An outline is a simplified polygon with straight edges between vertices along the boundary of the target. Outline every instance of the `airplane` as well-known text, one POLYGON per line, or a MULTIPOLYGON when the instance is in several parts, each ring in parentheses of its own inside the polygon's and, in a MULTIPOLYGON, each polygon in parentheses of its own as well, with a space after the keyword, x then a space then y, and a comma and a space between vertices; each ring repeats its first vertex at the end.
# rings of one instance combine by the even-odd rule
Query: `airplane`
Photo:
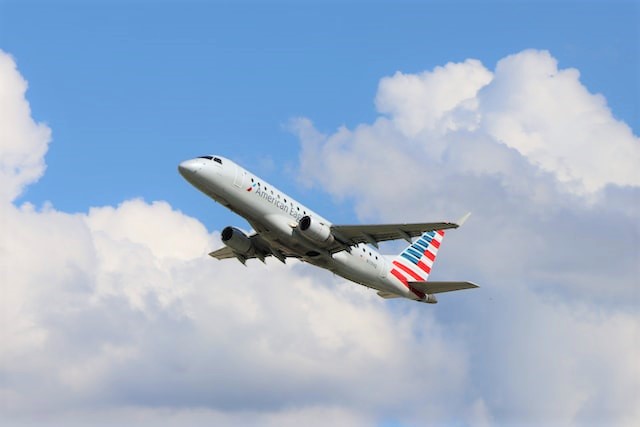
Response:
POLYGON ((438 303, 435 294, 479 287, 473 283, 464 281, 442 282, 427 281, 446 230, 458 228, 468 218, 470 212, 457 222, 439 222, 406 224, 338 225, 332 223, 267 182, 228 159, 220 156, 206 155, 180 162, 178 171, 189 183, 214 200, 244 218, 255 231, 248 235, 237 227, 227 226, 221 231, 222 248, 208 254, 219 260, 235 258, 245 265, 248 259, 258 259, 264 263, 266 258, 271 256, 284 263, 287 258, 294 258, 328 270, 346 279, 377 291, 378 296, 386 299, 402 297, 425 303, 438 303), (384 256, 377 251, 378 242, 405 239, 409 244, 398 256, 384 256))

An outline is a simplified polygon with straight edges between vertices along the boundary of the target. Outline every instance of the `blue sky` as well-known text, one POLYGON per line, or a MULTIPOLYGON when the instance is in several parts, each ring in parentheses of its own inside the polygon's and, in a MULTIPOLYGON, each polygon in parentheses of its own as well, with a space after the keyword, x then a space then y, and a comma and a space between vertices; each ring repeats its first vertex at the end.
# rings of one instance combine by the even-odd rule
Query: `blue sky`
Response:
POLYGON ((0 0, 0 341, 0 425, 281 425, 417 426, 426 423, 454 426, 517 425, 639 425, 640 293, 640 172, 640 5, 636 2, 575 1, 455 2, 6 1, 0 0), (215 262, 205 254, 221 245, 218 231, 227 225, 247 227, 244 221, 194 190, 176 171, 179 161, 212 152, 229 157, 336 223, 452 220, 471 210, 473 214, 463 228, 446 233, 432 280, 473 280, 482 288, 443 296, 435 307, 379 298, 371 291, 304 264, 215 262))
MULTIPOLYGON (((563 67, 577 67, 588 90, 605 95, 614 115, 636 129, 640 119, 638 4, 633 2, 518 2, 393 2, 178 2, 67 2, 1 1, 0 40, 3 48, 15 57, 30 86, 29 98, 35 119, 48 123, 53 128, 53 143, 47 155, 47 175, 25 193, 24 199, 39 204, 48 200, 61 209, 77 211, 135 196, 167 200, 202 219, 221 213, 199 203, 199 195, 186 187, 174 170, 178 160, 205 153, 220 153, 232 157, 318 208, 329 208, 331 201, 320 193, 308 194, 294 182, 299 143, 287 129, 288 121, 299 116, 309 117, 324 132, 374 119, 376 115, 373 100, 379 79, 399 71, 416 72, 474 57, 490 68, 503 56, 529 48, 549 49, 563 67)), ((349 204, 338 207, 341 221, 353 220, 349 204)))

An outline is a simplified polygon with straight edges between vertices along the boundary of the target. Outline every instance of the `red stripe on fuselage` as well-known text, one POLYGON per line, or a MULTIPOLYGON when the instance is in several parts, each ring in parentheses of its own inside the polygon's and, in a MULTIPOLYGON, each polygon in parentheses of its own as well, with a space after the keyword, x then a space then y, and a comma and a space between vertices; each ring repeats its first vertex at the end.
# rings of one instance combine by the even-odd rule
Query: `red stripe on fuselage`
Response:
POLYGON ((402 264, 397 261, 393 261, 393 264, 397 267, 398 267, 408 274, 413 278, 418 281, 424 281, 425 279, 413 271, 408 267, 402 264))
POLYGON ((391 270, 391 274, 393 275, 399 280, 406 286, 408 287, 408 280, 395 268, 391 270))
POLYGON ((426 298, 426 294, 413 288, 413 287, 408 284, 408 282, 407 278, 402 275, 399 271, 394 268, 391 270, 391 274, 393 275, 399 280, 410 290, 417 296, 422 299, 426 298))

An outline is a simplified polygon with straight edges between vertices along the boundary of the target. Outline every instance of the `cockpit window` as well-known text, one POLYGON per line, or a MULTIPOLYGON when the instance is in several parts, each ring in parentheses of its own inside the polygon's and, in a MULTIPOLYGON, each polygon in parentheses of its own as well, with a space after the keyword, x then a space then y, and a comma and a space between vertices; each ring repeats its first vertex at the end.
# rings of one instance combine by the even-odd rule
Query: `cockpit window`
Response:
POLYGON ((211 160, 220 164, 221 165, 222 165, 222 161, 220 158, 211 156, 210 155, 207 155, 203 156, 199 156, 198 158, 206 159, 211 160))

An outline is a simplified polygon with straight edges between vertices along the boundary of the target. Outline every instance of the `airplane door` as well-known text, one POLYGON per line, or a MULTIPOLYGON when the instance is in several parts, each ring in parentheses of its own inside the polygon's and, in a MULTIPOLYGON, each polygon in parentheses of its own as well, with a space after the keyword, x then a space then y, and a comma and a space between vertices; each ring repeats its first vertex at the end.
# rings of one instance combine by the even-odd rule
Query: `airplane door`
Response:
POLYGON ((386 278, 387 274, 387 264, 386 260, 383 256, 378 262, 377 269, 378 267, 378 273, 381 278, 386 278))
POLYGON ((240 188, 242 187, 245 180, 245 176, 247 175, 247 172, 241 168, 237 166, 236 167, 235 176, 233 182, 235 186, 240 188))

